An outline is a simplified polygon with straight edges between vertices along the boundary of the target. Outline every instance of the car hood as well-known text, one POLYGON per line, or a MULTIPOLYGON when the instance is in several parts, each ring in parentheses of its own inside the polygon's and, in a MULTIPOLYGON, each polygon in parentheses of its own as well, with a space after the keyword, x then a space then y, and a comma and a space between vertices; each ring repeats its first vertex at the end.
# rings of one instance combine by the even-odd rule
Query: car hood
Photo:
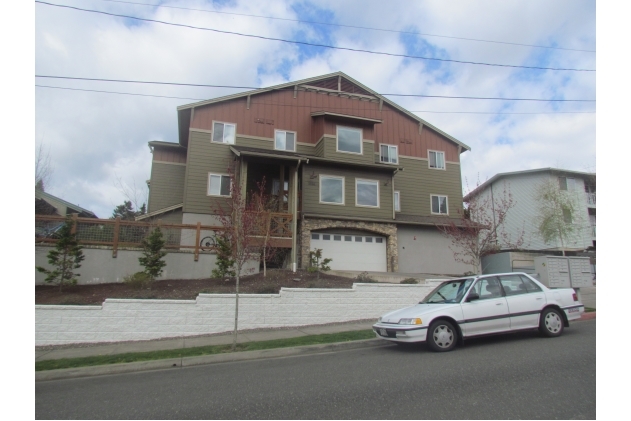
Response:
POLYGON ((442 311, 449 308, 452 309, 460 304, 419 304, 390 312, 382 316, 380 320, 384 323, 398 323, 401 318, 414 318, 418 317, 422 318, 426 315, 438 311, 442 311))

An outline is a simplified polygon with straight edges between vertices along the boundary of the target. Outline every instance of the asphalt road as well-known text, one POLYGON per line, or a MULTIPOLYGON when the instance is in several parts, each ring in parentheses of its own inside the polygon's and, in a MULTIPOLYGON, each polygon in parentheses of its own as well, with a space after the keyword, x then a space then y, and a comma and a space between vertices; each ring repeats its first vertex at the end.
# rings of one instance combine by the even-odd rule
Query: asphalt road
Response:
POLYGON ((418 419, 596 419, 596 324, 593 320, 574 323, 560 338, 548 339, 531 332, 474 339, 450 353, 430 353, 424 346, 406 347, 391 346, 294 357, 219 364, 148 372, 36 383, 36 419, 418 419))

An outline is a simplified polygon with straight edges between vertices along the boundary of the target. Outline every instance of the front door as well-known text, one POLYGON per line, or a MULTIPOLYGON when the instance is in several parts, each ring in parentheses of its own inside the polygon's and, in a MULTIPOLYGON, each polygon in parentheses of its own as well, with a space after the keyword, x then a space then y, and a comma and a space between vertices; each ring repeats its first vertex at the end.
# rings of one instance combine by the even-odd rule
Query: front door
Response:
POLYGON ((510 329, 510 324, 508 306, 505 298, 502 293, 500 283, 497 277, 479 279, 472 288, 471 292, 475 291, 481 298, 469 302, 465 302, 461 305, 465 322, 461 324, 465 336, 471 336, 506 331, 510 329))

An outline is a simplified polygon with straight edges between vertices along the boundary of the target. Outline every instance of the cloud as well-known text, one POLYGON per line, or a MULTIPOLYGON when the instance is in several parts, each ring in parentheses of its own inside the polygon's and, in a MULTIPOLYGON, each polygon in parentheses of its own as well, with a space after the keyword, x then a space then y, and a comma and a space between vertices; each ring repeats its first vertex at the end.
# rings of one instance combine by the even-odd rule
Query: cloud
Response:
MULTIPOLYGON (((595 73, 535 71, 436 62, 314 48, 175 27, 36 5, 35 47, 36 73, 41 74, 247 86, 266 86, 340 70, 378 92, 466 96, 515 97, 595 98, 595 73)), ((36 88, 35 138, 50 148, 55 172, 51 192, 106 217, 125 197, 115 186, 118 177, 129 184, 138 184, 149 178, 151 158, 146 142, 153 140, 177 141, 177 106, 194 101, 36 88)), ((164 5, 333 23, 540 45, 554 45, 578 49, 595 49, 595 12, 593 2, 503 1, 462 2, 422 1, 282 1, 254 2, 240 0, 228 2, 170 1, 164 5)), ((167 8, 154 8, 107 2, 68 1, 72 5, 166 21, 267 36, 404 54, 427 55, 450 59, 558 67, 595 68, 595 54, 575 51, 552 50, 378 31, 167 8)), ((473 148, 462 155, 462 174, 469 179, 486 178, 500 172, 563 164, 567 168, 579 170, 595 165, 595 114, 516 115, 421 113, 417 114, 473 148)), ((596 104, 562 104, 391 97, 408 110, 498 112, 539 112, 593 110, 596 104)), ((233 89, 220 89, 36 79, 37 84, 195 98, 211 98, 237 92, 233 89)))

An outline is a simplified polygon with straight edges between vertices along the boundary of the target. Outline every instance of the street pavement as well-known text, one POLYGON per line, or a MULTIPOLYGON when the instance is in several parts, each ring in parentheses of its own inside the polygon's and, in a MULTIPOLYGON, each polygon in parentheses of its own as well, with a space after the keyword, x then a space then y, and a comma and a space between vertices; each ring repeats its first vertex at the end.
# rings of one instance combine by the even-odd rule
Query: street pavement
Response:
POLYGON ((310 354, 104 376, 36 382, 36 419, 366 419, 596 419, 596 320, 575 322, 559 338, 543 338, 536 331, 473 339, 449 353, 431 353, 423 346, 401 347, 387 343, 383 346, 310 354))

